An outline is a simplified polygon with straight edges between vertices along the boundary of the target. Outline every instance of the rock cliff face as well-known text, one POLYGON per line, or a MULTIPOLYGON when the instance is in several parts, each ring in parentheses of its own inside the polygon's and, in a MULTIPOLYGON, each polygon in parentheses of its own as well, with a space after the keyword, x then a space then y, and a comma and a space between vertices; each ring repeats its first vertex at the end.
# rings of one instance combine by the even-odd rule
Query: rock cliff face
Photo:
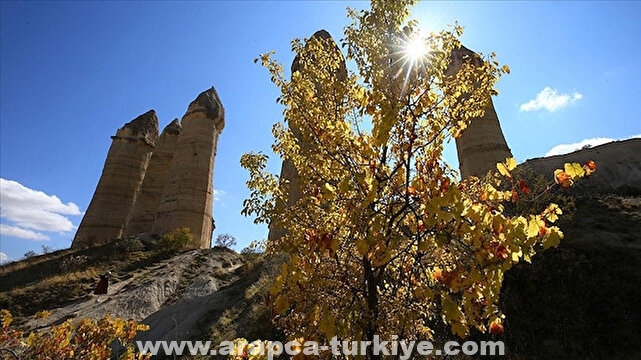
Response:
POLYGON ((150 110, 122 127, 117 131, 109 150, 102 174, 91 202, 81 223, 72 243, 72 247, 84 247, 102 244, 122 236, 142 182, 153 150, 158 136, 158 120, 154 111, 150 110))
POLYGON ((169 172, 169 181, 166 185, 160 202, 158 212, 152 229, 152 233, 162 234, 181 227, 189 227, 194 238, 194 243, 187 245, 191 248, 210 248, 213 226, 212 210, 213 204, 213 173, 218 137, 224 126, 224 109, 214 87, 202 93, 191 103, 182 119, 182 130, 176 144, 176 148, 169 172))
POLYGON ((507 158, 511 158, 512 154, 507 144, 501 129, 497 114, 490 98, 483 117, 474 119, 456 140, 457 153, 459 161, 459 168, 462 179, 471 176, 483 176, 490 170, 495 170, 497 162, 503 162, 507 158))
MULTIPOLYGON (((457 152, 460 172, 463 179, 470 176, 483 176, 490 170, 496 169, 496 163, 501 162, 512 156, 501 129, 497 114, 490 97, 484 116, 480 118, 473 119, 469 125, 456 140, 457 152)), ((459 71, 464 61, 472 61, 473 64, 478 65, 478 54, 462 46, 458 49, 453 51, 450 72, 455 73, 459 71)))
POLYGON ((177 141, 181 131, 182 127, 178 119, 174 119, 170 124, 165 127, 156 144, 156 147, 151 158, 131 215, 131 218, 128 223, 124 235, 129 236, 147 232, 151 230, 155 220, 163 192, 168 182, 168 175, 174 156, 177 141))

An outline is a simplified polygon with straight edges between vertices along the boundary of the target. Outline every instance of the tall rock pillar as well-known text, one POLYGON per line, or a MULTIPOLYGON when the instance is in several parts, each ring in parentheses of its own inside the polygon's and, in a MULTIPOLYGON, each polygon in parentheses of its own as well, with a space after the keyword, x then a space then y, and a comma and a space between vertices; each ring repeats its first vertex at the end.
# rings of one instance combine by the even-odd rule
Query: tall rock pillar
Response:
POLYGON ((178 228, 188 227, 194 237, 194 243, 188 244, 188 248, 209 248, 211 244, 213 221, 212 215, 213 199, 213 171, 218 137, 224 126, 224 108, 214 87, 202 93, 191 103, 182 119, 182 129, 176 144, 176 148, 169 172, 169 180, 165 187, 151 233, 163 234, 178 228))
MULTIPOLYGON (((493 105, 490 95, 488 95, 488 104, 485 113, 483 117, 473 119, 468 126, 456 140, 457 153, 459 162, 459 167, 462 179, 472 176, 483 176, 490 170, 496 169, 496 163, 505 161, 505 159, 513 156, 507 144, 505 138, 501 129, 498 117, 493 105)), ((451 72, 456 74, 464 61, 472 61, 474 64, 480 60, 479 55, 462 46, 452 52, 452 59, 451 72)))
POLYGON ((167 125, 156 142, 156 146, 150 159, 148 167, 124 234, 126 236, 137 235, 141 233, 150 233, 152 229, 160 203, 162 194, 169 180, 169 176, 175 149, 182 127, 177 118, 167 125))
MULTIPOLYGON (((288 205, 294 205, 302 196, 299 180, 298 172, 290 160, 283 160, 280 176, 281 181, 286 181, 289 183, 288 190, 288 205)), ((312 35, 310 39, 328 40, 327 51, 332 51, 340 54, 340 49, 333 40, 330 34, 325 30, 319 30, 312 35)), ((302 63, 299 54, 294 59, 291 66, 291 73, 293 74, 298 71, 304 76, 306 71, 302 63)), ((270 225, 269 227, 268 240, 273 240, 282 237, 285 233, 284 229, 270 225)), ((344 81, 347 77, 347 72, 344 60, 335 75, 337 81, 344 81)), ((300 129, 291 129, 295 136, 299 137, 300 129)), ((317 91, 321 92, 324 90, 317 85, 317 91)))
POLYGON ((88 208, 82 220, 72 243, 72 247, 85 247, 103 244, 121 237, 134 204, 158 136, 158 120, 154 111, 150 110, 117 130, 109 150, 100 179, 88 208))
POLYGON ((504 162, 506 158, 511 158, 512 154, 507 144, 501 129, 497 114, 495 110, 491 99, 489 99, 488 106, 483 117, 474 119, 456 140, 457 153, 459 161, 459 167, 462 179, 472 176, 482 177, 490 170, 496 170, 496 164, 499 162, 504 162))

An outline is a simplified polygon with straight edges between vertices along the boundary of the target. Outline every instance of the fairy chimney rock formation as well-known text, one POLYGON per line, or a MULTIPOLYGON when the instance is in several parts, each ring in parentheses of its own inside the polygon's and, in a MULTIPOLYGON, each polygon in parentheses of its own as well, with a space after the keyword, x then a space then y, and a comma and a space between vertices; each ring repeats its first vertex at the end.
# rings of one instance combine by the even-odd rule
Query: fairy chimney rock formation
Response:
POLYGON ((99 245, 121 237, 145 174, 148 164, 158 136, 158 120, 154 111, 150 110, 117 130, 116 135, 112 137, 112 142, 96 190, 72 243, 72 247, 83 247, 99 245))
MULTIPOLYGON (((506 141, 500 126, 499 120, 489 93, 488 104, 484 116, 480 118, 473 119, 468 126, 456 140, 457 153, 459 162, 459 167, 462 179, 472 176, 483 176, 490 170, 496 169, 496 163, 504 161, 508 158, 512 157, 511 151, 507 145, 506 141)), ((462 46, 452 52, 452 59, 448 72, 452 75, 459 71, 463 63, 470 60, 474 65, 479 65, 483 62, 479 55, 468 49, 462 46)))
MULTIPOLYGON (((326 30, 322 29, 313 34, 308 41, 306 45, 311 41, 316 40, 320 40, 326 43, 327 47, 325 50, 332 53, 338 55, 342 59, 335 75, 339 81, 343 81, 347 78, 347 74, 346 65, 342 53, 340 49, 331 36, 326 30)), ((305 72, 304 66, 301 62, 300 54, 297 54, 292 63, 291 68, 291 74, 295 73, 296 71, 300 71, 305 72)), ((311 62, 313 62, 313 59, 305 59, 311 62)))
POLYGON ((136 235, 149 232, 153 226, 163 192, 168 181, 168 176, 173 159, 177 141, 181 131, 182 126, 178 119, 174 119, 170 124, 166 126, 156 143, 156 147, 152 155, 143 181, 124 234, 125 236, 136 235))
MULTIPOLYGON (((281 168, 280 179, 289 183, 288 190, 289 194, 288 199, 288 205, 294 205, 302 196, 299 181, 298 173, 291 160, 283 160, 281 168)), ((347 77, 347 70, 343 55, 331 36, 327 31, 322 29, 314 33, 306 44, 306 48, 313 39, 325 41, 324 45, 327 51, 337 55, 341 59, 339 66, 334 75, 338 81, 344 81, 347 77)), ((292 63, 291 68, 291 73, 300 72, 303 77, 307 75, 306 66, 315 66, 313 58, 304 59, 307 61, 301 61, 301 55, 297 54, 292 63)), ((284 235, 284 230, 275 226, 269 226, 268 240, 278 239, 284 235)), ((300 132, 299 129, 293 128, 291 129, 295 136, 299 137, 300 132)), ((320 94, 323 90, 316 82, 316 92, 320 94)))
POLYGON ((224 126, 224 108, 214 87, 202 93, 191 103, 182 119, 182 129, 177 140, 173 159, 168 174, 168 181, 164 189, 151 233, 163 234, 178 228, 188 227, 194 237, 194 241, 187 246, 191 248, 210 248, 213 226, 212 210, 213 204, 213 171, 218 137, 224 126))

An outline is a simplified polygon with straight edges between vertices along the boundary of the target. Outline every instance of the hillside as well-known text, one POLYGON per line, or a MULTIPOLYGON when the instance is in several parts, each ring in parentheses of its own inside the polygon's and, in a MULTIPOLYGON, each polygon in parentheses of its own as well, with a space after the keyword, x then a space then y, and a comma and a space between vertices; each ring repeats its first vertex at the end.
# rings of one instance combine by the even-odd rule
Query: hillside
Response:
MULTIPOLYGON (((126 318, 130 317, 151 325, 151 330, 138 338, 145 340, 192 339, 221 341, 241 336, 250 339, 278 339, 282 336, 269 325, 270 310, 266 305, 267 289, 273 271, 260 256, 249 259, 226 249, 195 250, 165 258, 151 250, 131 252, 125 257, 112 248, 104 247, 92 254, 67 250, 40 256, 0 268, 0 306, 22 316, 17 319, 26 328, 39 328, 72 317, 99 317, 107 313, 126 318), (91 293, 97 281, 97 274, 111 268, 113 276, 108 296, 95 297, 91 293), (65 259, 83 255, 94 256, 89 265, 67 273, 56 271, 65 259), (52 309, 52 315, 45 321, 29 320, 30 316, 41 309, 52 309)), ((508 318, 504 338, 512 358, 535 359, 563 358, 574 359, 626 359, 641 356, 641 326, 638 307, 641 297, 638 285, 641 281, 641 249, 624 245, 628 243, 639 243, 641 230, 641 197, 604 196, 598 198, 577 200, 573 222, 564 226, 566 238, 558 248, 551 249, 535 257, 532 264, 522 263, 506 274, 502 303, 508 318)))
MULTIPOLYGON (((578 185, 576 191, 550 195, 561 198, 565 212, 560 224, 566 236, 560 246, 537 255, 531 264, 522 263, 506 273, 501 302, 507 316, 506 331, 500 338, 505 342, 511 359, 622 359, 641 358, 641 316, 638 305, 641 301, 641 229, 640 162, 641 140, 627 140, 550 158, 530 160, 519 167, 534 169, 534 174, 549 173, 564 162, 594 159, 598 165, 597 175, 590 183, 578 185)), ((254 254, 241 255, 224 248, 194 250, 176 254, 167 253, 152 239, 133 238, 91 249, 59 251, 0 267, 0 308, 7 308, 16 315, 19 326, 34 330, 69 318, 98 317, 108 314, 138 320, 151 325, 151 330, 140 335, 140 340, 211 340, 215 342, 241 337, 249 339, 281 339, 282 335, 270 325, 267 290, 279 261, 254 254), (99 274, 107 270, 113 273, 108 295, 97 297, 91 294, 99 274), (51 309, 52 315, 45 320, 34 321, 30 318, 37 310, 51 309)), ((481 339, 488 336, 476 334, 472 338, 481 339)))
POLYGON ((588 188, 591 192, 606 193, 614 193, 624 195, 641 195, 641 137, 626 140, 612 142, 589 148, 579 150, 566 154, 530 159, 519 166, 538 174, 552 174, 554 170, 567 162, 576 162, 583 164, 592 159, 597 165, 598 171, 581 183, 582 188, 588 188))
POLYGON ((139 334, 138 340, 177 340, 213 338, 221 340, 243 336, 275 339, 282 337, 269 323, 269 311, 265 306, 269 275, 274 272, 271 265, 265 265, 264 257, 256 254, 240 255, 229 249, 217 247, 211 249, 193 250, 177 254, 168 254, 152 242, 143 249, 123 251, 127 244, 141 244, 136 238, 85 250, 64 250, 31 258, 0 267, 0 308, 9 309, 16 317, 16 324, 27 330, 38 330, 71 318, 100 318, 108 314, 126 319, 130 318, 151 325, 150 331, 139 334), (108 294, 97 296, 92 294, 99 274, 108 270, 112 272, 108 294), (51 310, 51 315, 45 319, 32 319, 36 311, 51 310), (79 264, 69 269, 69 261, 79 264))

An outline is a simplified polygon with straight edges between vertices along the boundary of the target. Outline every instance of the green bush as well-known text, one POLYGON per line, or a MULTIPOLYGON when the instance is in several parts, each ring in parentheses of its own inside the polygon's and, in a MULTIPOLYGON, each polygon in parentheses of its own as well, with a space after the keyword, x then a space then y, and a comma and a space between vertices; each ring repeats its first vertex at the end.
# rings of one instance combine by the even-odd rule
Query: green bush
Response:
POLYGON ((160 243, 162 250, 166 252, 175 253, 179 252, 185 249, 189 243, 193 241, 193 237, 191 233, 189 228, 178 228, 166 234, 161 238, 160 243))

